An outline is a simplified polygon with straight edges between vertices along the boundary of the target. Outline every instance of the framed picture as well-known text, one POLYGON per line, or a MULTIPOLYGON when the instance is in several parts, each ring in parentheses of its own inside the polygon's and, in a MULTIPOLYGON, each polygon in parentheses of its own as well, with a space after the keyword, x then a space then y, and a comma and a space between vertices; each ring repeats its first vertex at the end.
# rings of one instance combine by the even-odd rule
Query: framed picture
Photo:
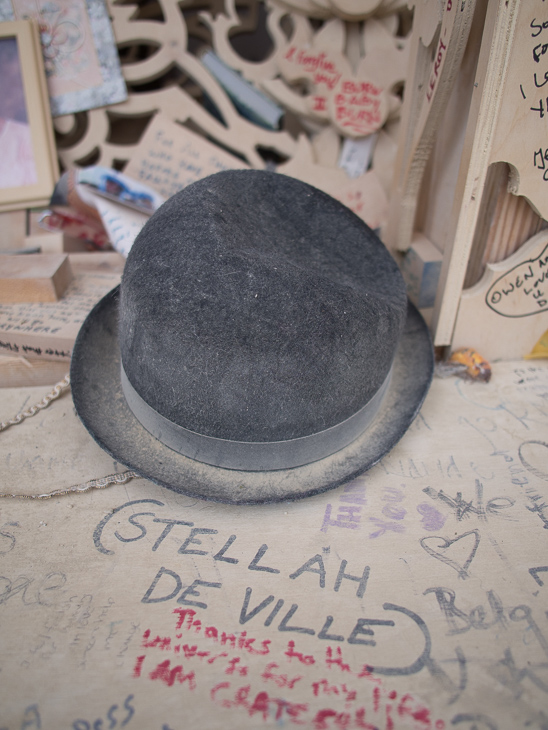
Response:
POLYGON ((125 101, 128 95, 120 64, 117 48, 105 0, 4 0, 0 0, 0 21, 12 21, 26 19, 34 20, 39 28, 52 117, 56 117, 125 101))
POLYGON ((0 211, 43 206, 47 205, 59 173, 38 31, 32 20, 0 23, 0 211))

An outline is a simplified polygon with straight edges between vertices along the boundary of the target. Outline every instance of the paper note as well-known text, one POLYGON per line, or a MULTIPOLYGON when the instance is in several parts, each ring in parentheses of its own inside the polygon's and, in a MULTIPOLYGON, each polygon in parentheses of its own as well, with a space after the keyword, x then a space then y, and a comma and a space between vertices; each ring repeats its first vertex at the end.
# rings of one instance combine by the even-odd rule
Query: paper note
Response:
POLYGON ((338 162, 338 167, 344 169, 350 178, 356 178, 364 174, 369 167, 377 139, 378 134, 372 134, 357 140, 348 138, 344 140, 340 156, 338 162))
POLYGON ((104 227, 108 234, 110 242, 116 251, 126 257, 130 250, 136 237, 150 217, 150 215, 104 198, 97 194, 89 191, 88 194, 100 215, 104 227))
POLYGON ((150 186, 163 196, 168 198, 191 183, 217 172, 232 169, 247 169, 249 165, 198 135, 160 115, 156 115, 151 122, 137 148, 124 171, 126 175, 150 186))

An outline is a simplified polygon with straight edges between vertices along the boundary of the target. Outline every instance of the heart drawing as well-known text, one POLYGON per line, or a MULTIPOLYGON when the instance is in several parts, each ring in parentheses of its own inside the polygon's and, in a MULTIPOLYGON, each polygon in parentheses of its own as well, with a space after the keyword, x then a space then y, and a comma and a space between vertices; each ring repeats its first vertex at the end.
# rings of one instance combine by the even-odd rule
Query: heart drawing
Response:
POLYGON ((460 578, 468 578, 468 568, 475 556, 480 542, 480 535, 478 530, 471 530, 452 539, 447 539, 440 536, 429 536, 421 539, 420 544, 427 553, 438 560, 445 563, 458 572, 460 578), (464 562, 457 562, 457 554, 462 552, 462 545, 457 548, 452 547, 461 540, 466 540, 473 543, 466 559, 464 562))

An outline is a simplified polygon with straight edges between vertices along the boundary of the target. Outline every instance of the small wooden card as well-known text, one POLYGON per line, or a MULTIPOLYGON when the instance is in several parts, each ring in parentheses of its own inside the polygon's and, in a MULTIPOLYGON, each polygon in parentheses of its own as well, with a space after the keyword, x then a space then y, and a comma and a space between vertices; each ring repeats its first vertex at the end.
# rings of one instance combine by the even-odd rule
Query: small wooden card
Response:
POLYGON ((165 197, 168 198, 191 183, 217 172, 230 169, 244 169, 250 167, 245 162, 218 147, 197 134, 159 114, 151 121, 135 153, 131 158, 124 172, 128 176, 148 185, 165 197))

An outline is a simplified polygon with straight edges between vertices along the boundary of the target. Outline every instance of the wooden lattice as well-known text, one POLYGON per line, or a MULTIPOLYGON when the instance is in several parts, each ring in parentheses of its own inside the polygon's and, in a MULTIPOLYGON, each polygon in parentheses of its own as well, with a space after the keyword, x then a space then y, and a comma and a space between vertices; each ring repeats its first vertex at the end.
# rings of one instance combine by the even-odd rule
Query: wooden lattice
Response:
POLYGON ((298 149, 298 136, 305 133, 314 145, 314 139, 330 122, 327 116, 307 112, 314 89, 313 85, 294 84, 295 80, 283 77, 281 60, 289 42, 299 37, 338 54, 349 75, 360 74, 360 64, 370 80, 386 88, 385 132, 391 130, 399 112, 401 88, 405 72, 406 58, 404 33, 409 29, 408 13, 401 11, 401 3, 368 2, 366 14, 382 11, 381 16, 344 22, 338 15, 348 13, 316 7, 317 13, 296 14, 294 2, 291 6, 272 0, 266 6, 257 0, 185 0, 143 0, 138 3, 110 2, 109 7, 129 95, 126 102, 56 119, 55 124, 60 161, 65 168, 75 165, 100 164, 122 169, 138 143, 149 119, 159 111, 174 121, 185 124, 241 157, 253 167, 261 168, 270 157, 277 162, 293 159, 298 149), (282 130, 278 131, 265 130, 240 116, 222 89, 200 62, 199 51, 211 46, 221 58, 258 86, 278 92, 279 100, 287 109, 282 130), (382 62, 375 66, 374 58, 383 53, 382 62), (222 121, 210 112, 213 105, 222 121))
MULTIPOLYGON (((137 144, 148 120, 159 111, 173 120, 190 126, 224 147, 241 156, 253 167, 261 168, 266 163, 258 150, 270 150, 282 159, 292 157, 296 147, 295 139, 286 131, 271 131, 261 128, 241 117, 216 81, 202 65, 194 51, 210 41, 209 29, 200 19, 193 0, 179 4, 173 0, 145 1, 139 4, 113 4, 109 6, 129 96, 126 102, 55 119, 59 155, 62 165, 67 168, 73 165, 98 164, 122 168, 137 144), (216 107, 224 124, 205 108, 206 99, 216 107)), ((243 8, 246 16, 238 29, 245 33, 256 24, 257 4, 249 1, 243 8)), ((216 17, 223 6, 212 0, 206 6, 211 17, 216 17)))

